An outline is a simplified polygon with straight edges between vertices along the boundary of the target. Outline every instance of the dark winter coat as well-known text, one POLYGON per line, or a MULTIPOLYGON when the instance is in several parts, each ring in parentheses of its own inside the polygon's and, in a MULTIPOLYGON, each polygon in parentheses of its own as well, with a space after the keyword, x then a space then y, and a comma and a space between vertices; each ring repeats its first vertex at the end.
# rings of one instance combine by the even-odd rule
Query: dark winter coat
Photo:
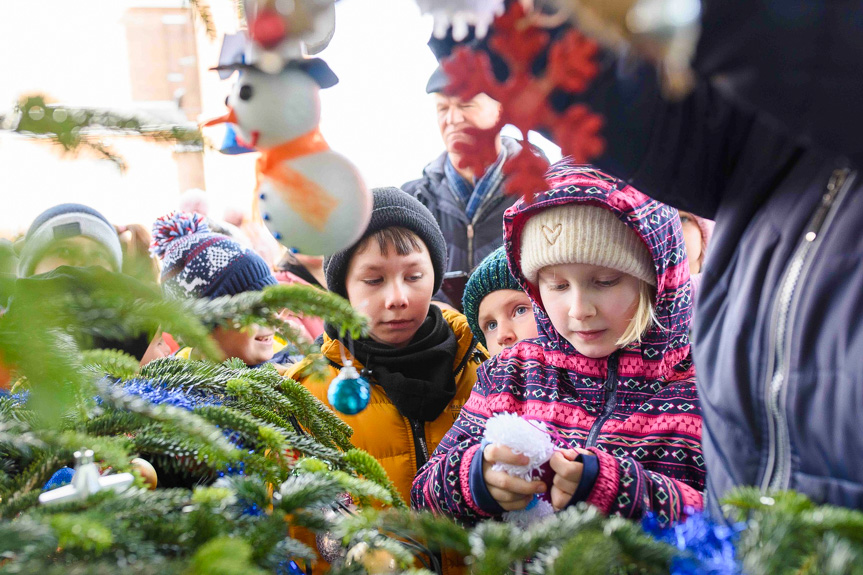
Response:
MULTIPOLYGON (((517 197, 505 195, 502 185, 479 207, 472 221, 468 219, 462 202, 451 188, 445 175, 444 166, 448 154, 445 152, 424 168, 422 178, 403 184, 402 189, 415 197, 432 212, 440 226, 448 246, 448 272, 463 272, 469 275, 477 264, 489 254, 503 244, 503 215, 506 209, 516 201, 517 197)), ((506 147, 508 153, 515 154, 521 149, 520 143, 512 138, 502 137, 502 145, 506 147)))
POLYGON ((700 74, 695 90, 680 102, 666 102, 660 97, 654 70, 645 65, 621 64, 608 54, 586 101, 606 118, 607 152, 596 163, 627 179, 640 190, 674 206, 717 221, 697 305, 694 354, 704 418, 704 450, 708 473, 707 499, 712 508, 736 485, 797 489, 818 501, 863 509, 863 436, 859 425, 863 402, 863 176, 859 172, 863 155, 863 0, 791 3, 780 0, 704 1, 703 35, 694 67, 700 74))

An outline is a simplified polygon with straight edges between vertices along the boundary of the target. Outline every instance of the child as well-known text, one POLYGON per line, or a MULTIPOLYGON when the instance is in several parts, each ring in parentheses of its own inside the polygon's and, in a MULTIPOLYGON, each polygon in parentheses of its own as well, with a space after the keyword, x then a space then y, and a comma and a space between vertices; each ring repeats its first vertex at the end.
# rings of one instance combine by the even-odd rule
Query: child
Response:
POLYGON ((44 211, 32 223, 26 235, 18 264, 18 277, 28 277, 49 272, 61 266, 83 267, 88 266, 99 266, 114 272, 121 272, 123 255, 121 244, 114 226, 99 212, 85 205, 69 203, 55 206, 44 211))
POLYGON ((635 519, 652 510, 662 524, 680 519, 686 506, 701 508, 705 474, 701 453, 701 419, 688 338, 690 312, 689 275, 677 211, 650 199, 628 185, 589 166, 574 166, 566 160, 553 165, 546 177, 550 190, 529 203, 517 202, 505 215, 505 245, 510 265, 534 303, 540 337, 520 342, 481 366, 478 383, 458 420, 413 484, 412 501, 414 507, 439 510, 467 522, 526 507, 535 494, 547 492, 556 511, 583 500, 607 513, 635 519), (526 465, 527 459, 498 444, 483 444, 484 422, 495 413, 511 412, 546 424, 561 449, 552 456, 553 483, 523 481, 490 468, 495 462, 526 465))
MULTIPOLYGON (((153 243, 150 250, 162 260, 161 282, 164 291, 171 297, 213 298, 260 290, 277 282, 269 268, 260 256, 226 236, 211 232, 201 215, 176 212, 160 218, 153 224, 153 243)), ((292 363, 287 356, 290 347, 278 341, 272 328, 259 326, 237 329, 216 326, 211 334, 226 358, 238 358, 252 368, 268 363, 292 363)), ((189 347, 177 351, 177 356, 188 358, 192 351, 189 347)))
POLYGON ((532 303, 508 268, 505 249, 501 246, 484 259, 470 276, 464 291, 463 302, 464 313, 473 333, 481 343, 485 345, 492 356, 524 339, 531 339, 537 337, 537 328, 533 313, 532 303))
POLYGON ((373 189, 373 210, 370 222, 362 238, 352 247, 332 255, 325 262, 326 281, 330 290, 347 298, 354 307, 370 316, 370 337, 353 341, 340 338, 338 326, 326 325, 320 352, 331 362, 325 378, 305 373, 307 362, 294 365, 287 375, 301 382, 317 397, 328 405, 327 389, 347 359, 373 384, 368 408, 354 415, 338 414, 354 431, 352 443, 379 459, 402 496, 407 500, 414 476, 456 419, 476 380, 476 366, 488 356, 485 350, 474 338, 463 315, 430 305, 432 296, 439 289, 446 266, 446 242, 432 214, 416 199, 395 187, 373 189))

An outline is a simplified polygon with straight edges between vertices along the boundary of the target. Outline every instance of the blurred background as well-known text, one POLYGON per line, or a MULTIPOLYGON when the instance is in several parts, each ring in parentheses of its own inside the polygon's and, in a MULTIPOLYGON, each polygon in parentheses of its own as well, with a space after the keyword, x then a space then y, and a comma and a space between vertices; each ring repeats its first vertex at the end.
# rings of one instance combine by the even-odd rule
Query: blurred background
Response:
MULTIPOLYGON (((9 115, 23 95, 42 94, 52 103, 76 107, 99 108, 135 116, 157 123, 193 125, 225 113, 224 102, 235 77, 223 81, 208 68, 217 65, 222 34, 235 32, 239 26, 234 0, 209 0, 209 6, 217 37, 212 40, 186 0, 43 0, 38 3, 2 2, 0 19, 4 24, 0 42, 0 112, 9 115)), ((369 186, 398 185, 419 177, 424 166, 443 151, 431 96, 425 94, 425 83, 437 64, 426 43, 433 25, 412 0, 340 0, 337 4, 337 24, 333 41, 320 55, 340 78, 339 85, 321 92, 322 114, 321 130, 331 147, 349 158, 359 168, 369 186)), ((0 130, 0 237, 13 238, 25 232, 33 218, 50 206, 64 202, 81 202, 99 210, 116 225, 142 224, 148 227, 155 218, 179 206, 183 196, 205 202, 211 217, 250 213, 256 154, 229 156, 205 147, 152 142, 137 136, 113 136, 106 142, 126 161, 126 171, 91 154, 64 155, 52 144, 0 130)), ((204 129, 204 136, 216 147, 222 142, 224 126, 204 129)), ((536 137, 551 161, 560 157, 558 148, 536 137)), ((517 135, 510 127, 503 133, 517 135)))

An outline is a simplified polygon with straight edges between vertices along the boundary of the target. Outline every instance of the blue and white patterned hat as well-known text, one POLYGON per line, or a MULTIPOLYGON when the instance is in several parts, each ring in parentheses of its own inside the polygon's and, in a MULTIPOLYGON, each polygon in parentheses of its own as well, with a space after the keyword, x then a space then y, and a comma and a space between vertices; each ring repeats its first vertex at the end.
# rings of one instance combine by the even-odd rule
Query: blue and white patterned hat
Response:
POLYGON ((213 298, 250 291, 257 291, 277 282, 265 261, 253 251, 245 248, 229 237, 211 232, 203 217, 196 213, 173 212, 158 219, 153 226, 153 240, 150 251, 162 259, 161 281, 164 291, 173 297, 213 298))

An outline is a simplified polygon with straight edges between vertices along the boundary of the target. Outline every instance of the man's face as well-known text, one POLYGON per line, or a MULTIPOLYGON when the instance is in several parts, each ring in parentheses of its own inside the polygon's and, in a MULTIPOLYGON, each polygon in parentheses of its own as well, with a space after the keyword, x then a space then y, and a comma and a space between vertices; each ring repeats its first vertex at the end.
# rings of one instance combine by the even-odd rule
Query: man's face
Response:
POLYGON ((75 267, 96 266, 102 267, 110 271, 116 271, 111 257, 103 246, 91 238, 84 236, 76 236, 56 241, 43 253, 34 269, 33 275, 50 272, 63 265, 75 267))
POLYGON ((438 124, 447 152, 451 155, 458 155, 454 149, 454 143, 466 140, 465 128, 472 127, 480 129, 489 129, 495 126, 499 120, 501 109, 500 104, 482 92, 467 102, 455 97, 449 96, 439 93, 434 93, 438 124))

